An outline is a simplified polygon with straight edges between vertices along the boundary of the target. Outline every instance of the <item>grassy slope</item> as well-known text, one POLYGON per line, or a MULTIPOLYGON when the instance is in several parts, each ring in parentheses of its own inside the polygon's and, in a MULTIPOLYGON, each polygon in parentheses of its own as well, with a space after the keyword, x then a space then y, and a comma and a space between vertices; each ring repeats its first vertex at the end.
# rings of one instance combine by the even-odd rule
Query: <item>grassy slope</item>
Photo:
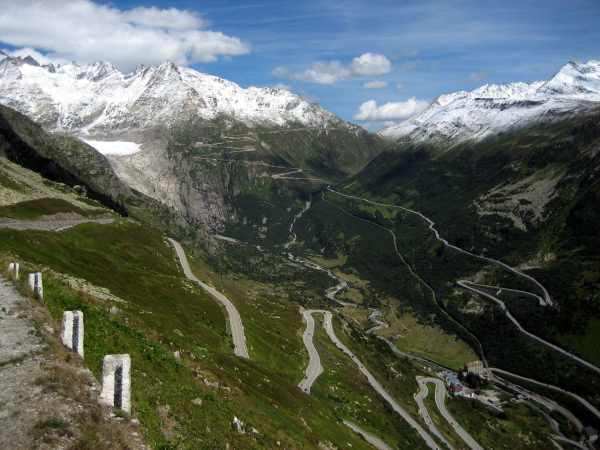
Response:
POLYGON ((45 215, 50 215, 60 213, 75 213, 87 217, 92 217, 106 212, 102 209, 92 210, 85 210, 76 206, 69 202, 58 198, 43 198, 34 200, 26 201, 15 204, 3 206, 0 207, 0 217, 6 217, 15 219, 32 220, 37 219, 45 215))
MULTIPOLYGON (((273 447, 276 439, 289 448, 314 448, 319 441, 350 442, 354 448, 364 448, 363 444, 338 423, 331 401, 305 396, 296 387, 301 363, 291 364, 289 370, 278 371, 292 360, 288 350, 299 345, 288 332, 290 324, 282 321, 281 332, 251 324, 262 314, 258 311, 247 320, 251 350, 257 361, 246 362, 232 356, 231 344, 225 333, 225 325, 222 312, 215 302, 183 279, 179 272, 171 249, 158 232, 131 223, 123 222, 112 226, 84 225, 63 233, 2 231, 0 235, 0 251, 18 256, 38 267, 44 266, 85 279, 97 285, 107 287, 116 295, 128 301, 127 306, 119 305, 123 315, 112 316, 108 313, 109 305, 96 303, 92 299, 70 291, 47 276, 46 298, 56 318, 60 318, 62 309, 80 308, 86 315, 86 360, 98 376, 102 354, 127 351, 132 355, 135 408, 150 441, 157 448, 180 443, 185 449, 230 441, 236 448, 273 447), (229 424, 235 414, 262 432, 258 438, 233 434, 229 424), (168 405, 175 432, 165 437, 164 405, 168 405), (215 391, 202 384, 202 378, 217 380, 226 388, 215 391), (194 397, 204 400, 201 408, 189 404, 194 397), (180 350, 183 356, 181 364, 173 356, 173 350, 180 350), (281 335, 281 341, 273 340, 275 335, 281 335)), ((294 328, 299 325, 300 314, 288 312, 294 328)), ((285 315, 281 307, 273 306, 273 310, 285 315)), ((249 312, 241 307, 243 317, 249 312)))

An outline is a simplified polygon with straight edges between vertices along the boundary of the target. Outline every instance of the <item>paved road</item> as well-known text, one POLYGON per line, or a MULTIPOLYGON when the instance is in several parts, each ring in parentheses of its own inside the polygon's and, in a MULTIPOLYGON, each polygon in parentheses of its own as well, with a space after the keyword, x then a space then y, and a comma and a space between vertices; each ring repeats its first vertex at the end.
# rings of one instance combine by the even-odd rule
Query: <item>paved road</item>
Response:
POLYGON ((456 283, 462 287, 489 299, 499 305, 504 312, 506 316, 517 328, 521 333, 542 344, 586 367, 599 374, 600 374, 600 368, 591 363, 556 345, 543 339, 536 335, 526 330, 511 313, 506 306, 504 302, 497 297, 477 287, 477 284, 466 280, 460 280, 456 283))
POLYGON ((376 436, 364 430, 357 425, 347 420, 343 420, 344 424, 351 429, 356 433, 363 437, 364 440, 379 450, 391 450, 393 449, 389 446, 382 440, 376 436))
MULTIPOLYGON (((530 292, 503 288, 496 286, 491 286, 481 285, 490 288, 496 289, 499 291, 504 290, 522 293, 537 298, 540 304, 550 306, 554 305, 552 298, 544 286, 534 278, 498 260, 473 253, 451 244, 446 240, 442 238, 433 221, 421 213, 401 206, 377 202, 351 195, 341 193, 328 187, 329 191, 338 195, 348 198, 380 206, 395 208, 416 215, 426 222, 438 241, 442 242, 446 246, 466 255, 498 265, 513 273, 530 281, 536 285, 543 293, 543 297, 530 292)), ((600 374, 600 368, 589 362, 525 330, 509 311, 502 300, 482 290, 477 288, 477 284, 466 280, 460 280, 456 282, 462 287, 494 301, 502 308, 508 318, 516 325, 520 332, 533 339, 547 346, 582 365, 600 374)), ((393 231, 379 225, 375 224, 391 233, 394 241, 394 244, 398 254, 414 276, 421 280, 427 286, 429 286, 420 276, 415 273, 410 266, 403 259, 398 250, 396 237, 393 231)), ((485 366, 487 366, 487 362, 484 356, 481 356, 485 366)))
MULTIPOLYGON (((517 393, 532 402, 543 406, 547 411, 556 412, 560 414, 568 420, 580 433, 583 429, 583 425, 579 419, 570 411, 553 400, 539 394, 533 392, 519 385, 514 384, 502 378, 495 376, 493 382, 498 386, 502 386, 505 390, 509 390, 517 393)), ((554 427, 554 423, 550 422, 551 427, 554 427)))
POLYGON ((418 376, 416 377, 419 388, 419 392, 414 395, 414 399, 418 406, 420 415, 432 434, 435 436, 451 450, 454 450, 454 448, 447 440, 444 436, 439 430, 434 423, 430 416, 427 408, 424 402, 428 395, 428 390, 427 383, 423 377, 418 376))
MULTIPOLYGON (((486 367, 487 367, 487 362, 483 348, 478 338, 465 327, 462 323, 458 321, 443 308, 437 296, 435 289, 416 272, 399 250, 397 237, 394 231, 375 222, 359 217, 353 215, 341 208, 335 205, 340 211, 354 218, 354 219, 368 223, 387 232, 391 236, 395 253, 406 267, 409 272, 426 290, 430 292, 432 299, 439 307, 440 312, 445 315, 447 319, 463 330, 464 333, 470 336, 474 343, 476 343, 478 347, 480 357, 486 367)), ((358 197, 349 196, 352 198, 359 199, 358 197)), ((337 191, 329 190, 332 192, 337 193, 337 191)), ((340 194, 340 195, 348 197, 344 194, 340 194)))
POLYGON ((385 389, 375 378, 356 356, 352 353, 350 349, 341 342, 336 335, 332 323, 332 313, 327 311, 324 314, 324 327, 331 341, 356 364, 360 372, 365 376, 372 387, 388 404, 391 408, 407 422, 412 428, 413 427, 431 449, 442 450, 431 436, 407 411, 403 409, 385 389))
POLYGON ((575 441, 564 436, 559 435, 555 435, 551 438, 555 441, 557 441, 562 442, 574 447, 584 450, 588 450, 591 448, 584 445, 579 442, 575 441))
POLYGON ((422 378, 422 382, 427 383, 432 383, 436 385, 435 398, 436 406, 446 421, 452 426, 454 430, 460 437, 464 441, 467 446, 473 450, 484 450, 474 439, 454 418, 446 408, 445 401, 447 394, 446 386, 440 379, 428 377, 426 378, 422 378))
POLYGON ((226 308, 227 313, 234 345, 234 352, 236 356, 243 358, 249 359, 249 355, 246 343, 243 324, 239 312, 231 301, 225 296, 214 288, 200 281, 192 272, 188 261, 182 246, 178 242, 170 238, 168 240, 174 247, 185 275, 188 279, 195 282, 218 301, 226 308))
POLYGON ((441 242, 446 246, 464 254, 498 265, 511 272, 528 280, 537 286, 543 294, 543 298, 535 294, 530 294, 535 296, 539 299, 541 303, 548 305, 554 305, 553 301, 549 293, 545 287, 533 277, 498 260, 473 253, 451 244, 445 239, 441 237, 439 232, 435 227, 435 223, 425 215, 419 212, 402 206, 377 202, 359 197, 342 193, 328 187, 329 191, 341 196, 381 206, 399 209, 419 217, 427 223, 429 228, 434 234, 437 240, 441 242))
POLYGON ((545 383, 515 374, 501 369, 495 368, 488 369, 494 373, 496 373, 514 378, 534 384, 552 390, 556 391, 571 397, 580 403, 594 415, 600 420, 600 410, 599 410, 589 402, 585 399, 578 395, 569 391, 567 391, 559 387, 545 383))
POLYGON ((306 393, 309 394, 313 384, 318 377, 323 371, 319 355, 313 341, 315 329, 315 322, 312 313, 322 313, 327 312, 322 310, 303 310, 302 313, 306 324, 306 328, 303 334, 303 341, 309 355, 309 363, 305 371, 305 377, 297 386, 306 393))

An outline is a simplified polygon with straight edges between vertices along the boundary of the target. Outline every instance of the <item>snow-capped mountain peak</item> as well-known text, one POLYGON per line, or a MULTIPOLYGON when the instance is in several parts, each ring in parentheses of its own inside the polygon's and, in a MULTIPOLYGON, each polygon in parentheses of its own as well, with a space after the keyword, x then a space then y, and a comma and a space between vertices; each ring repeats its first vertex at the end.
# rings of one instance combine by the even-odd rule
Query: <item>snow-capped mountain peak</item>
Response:
POLYGON ((591 94, 600 95, 600 61, 595 60, 591 60, 585 63, 570 62, 562 68, 556 75, 546 82, 539 88, 538 92, 549 94, 568 95, 591 94))
POLYGON ((481 139, 494 134, 541 121, 548 121, 581 109, 600 104, 600 61, 591 60, 586 63, 569 62, 549 80, 526 83, 520 82, 505 84, 486 84, 472 91, 460 91, 439 96, 425 111, 406 121, 383 129, 379 132, 383 137, 394 138, 407 137, 417 140, 451 140, 458 142, 470 139, 481 139))
POLYGON ((252 87, 244 89, 235 83, 168 62, 155 66, 138 66, 134 72, 125 74, 109 62, 102 61, 91 64, 40 65, 32 58, 15 58, 5 55, 0 60, 0 103, 15 108, 51 129, 56 129, 88 133, 99 133, 118 130, 141 129, 167 125, 193 117, 210 119, 220 115, 227 115, 250 124, 263 123, 271 125, 282 126, 292 123, 300 123, 307 126, 323 126, 333 121, 340 121, 334 115, 321 108, 286 90, 252 87))

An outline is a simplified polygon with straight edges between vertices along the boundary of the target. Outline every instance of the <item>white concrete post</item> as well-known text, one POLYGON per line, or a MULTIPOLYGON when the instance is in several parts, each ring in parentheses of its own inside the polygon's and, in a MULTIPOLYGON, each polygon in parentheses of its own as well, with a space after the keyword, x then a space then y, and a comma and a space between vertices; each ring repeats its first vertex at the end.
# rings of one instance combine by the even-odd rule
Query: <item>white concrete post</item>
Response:
POLYGON ((37 299, 43 300, 43 293, 42 272, 37 272, 28 274, 28 285, 29 291, 33 294, 34 298, 39 298, 37 299))
POLYGON ((36 274, 34 273, 29 273, 28 276, 28 289, 33 295, 35 288, 35 282, 36 274))
POLYGON ((63 316, 61 338, 62 342, 66 347, 79 354, 83 359, 84 355, 84 326, 83 313, 80 311, 64 311, 63 316))
POLYGON ((33 291, 34 297, 40 300, 43 300, 43 290, 42 273, 38 272, 34 274, 34 287, 33 291))
POLYGON ((131 413, 131 380, 130 376, 131 362, 129 354, 122 354, 120 355, 106 355, 103 360, 103 368, 102 389, 100 397, 100 403, 118 409, 122 410, 127 413, 131 413))
POLYGON ((19 263, 15 262, 11 262, 8 267, 9 274, 14 281, 15 279, 15 281, 19 279, 19 270, 20 268, 19 263))

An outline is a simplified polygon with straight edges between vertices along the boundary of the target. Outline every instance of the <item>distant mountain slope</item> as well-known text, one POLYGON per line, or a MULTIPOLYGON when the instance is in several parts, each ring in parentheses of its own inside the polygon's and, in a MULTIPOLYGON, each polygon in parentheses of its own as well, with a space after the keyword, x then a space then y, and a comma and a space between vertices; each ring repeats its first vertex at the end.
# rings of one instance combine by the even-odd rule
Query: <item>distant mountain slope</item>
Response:
POLYGON ((0 102, 21 111, 48 128, 87 133, 96 133, 119 130, 147 128, 168 125, 178 121, 195 117, 213 119, 222 114, 248 124, 264 124, 282 126, 289 124, 324 127, 333 124, 339 125, 343 122, 331 113, 285 89, 251 87, 245 89, 232 82, 168 62, 152 67, 139 66, 133 73, 124 74, 110 63, 102 62, 87 65, 69 64, 58 66, 41 66, 32 57, 20 58, 4 57, 0 63, 0 102))
POLYGON ((420 141, 434 140, 443 144, 448 138, 455 143, 471 139, 479 140, 492 135, 535 123, 553 121, 584 111, 600 104, 600 61, 592 60, 586 63, 569 62, 551 80, 529 83, 514 83, 502 85, 485 85, 470 92, 461 91, 440 96, 423 112, 400 124, 385 128, 379 133, 383 136, 395 139, 404 137, 420 141))

